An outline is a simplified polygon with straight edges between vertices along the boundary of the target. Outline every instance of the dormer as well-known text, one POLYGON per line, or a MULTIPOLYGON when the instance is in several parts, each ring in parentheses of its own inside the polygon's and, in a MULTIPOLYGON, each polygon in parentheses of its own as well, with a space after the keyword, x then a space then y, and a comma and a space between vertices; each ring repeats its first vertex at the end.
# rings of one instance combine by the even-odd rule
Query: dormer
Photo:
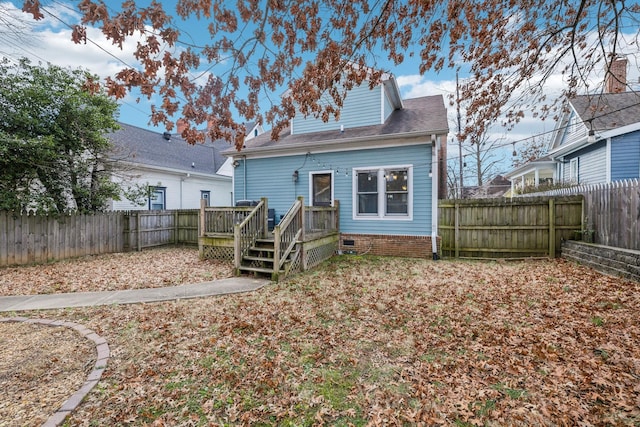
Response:
MULTIPOLYGON (((360 86, 355 87, 348 92, 341 109, 340 118, 337 122, 332 117, 326 124, 321 118, 305 117, 299 112, 291 121, 291 135, 335 130, 337 131, 365 126, 384 124, 393 111, 403 107, 399 89, 396 79, 390 74, 384 74, 380 83, 371 89, 368 81, 364 81, 360 86)), ((323 105, 327 105, 331 101, 327 99, 323 105)))

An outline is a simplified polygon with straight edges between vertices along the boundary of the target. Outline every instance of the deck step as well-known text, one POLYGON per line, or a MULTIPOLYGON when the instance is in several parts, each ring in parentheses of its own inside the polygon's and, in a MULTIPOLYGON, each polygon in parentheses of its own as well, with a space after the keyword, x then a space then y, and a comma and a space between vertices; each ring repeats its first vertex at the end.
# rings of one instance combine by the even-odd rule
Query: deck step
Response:
MULTIPOLYGON (((268 268, 258 267, 240 266, 239 269, 241 271, 259 273, 267 274, 271 275, 274 271, 271 267, 271 269, 268 268)), ((281 270, 280 273, 284 273, 284 270, 281 270)))
POLYGON ((274 259, 273 258, 249 255, 243 257, 243 260, 254 261, 265 262, 269 263, 273 263, 274 259))
POLYGON ((250 247, 249 250, 255 252, 267 252, 271 253, 275 252, 275 249, 272 247, 258 247, 252 246, 254 247, 250 247))

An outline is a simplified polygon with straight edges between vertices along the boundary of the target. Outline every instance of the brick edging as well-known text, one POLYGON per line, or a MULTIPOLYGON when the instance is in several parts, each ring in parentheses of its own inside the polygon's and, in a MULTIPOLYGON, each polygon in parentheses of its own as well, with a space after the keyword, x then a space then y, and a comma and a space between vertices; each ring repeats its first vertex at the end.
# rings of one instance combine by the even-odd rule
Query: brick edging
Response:
POLYGON ((91 341, 95 344, 97 355, 97 359, 93 369, 89 374, 81 388, 68 398, 62 405, 43 425, 43 427, 56 427, 60 426, 71 412, 77 408, 84 398, 97 384, 107 366, 110 354, 109 347, 105 339, 98 335, 93 331, 78 323, 45 319, 32 319, 24 317, 14 317, 10 318, 0 318, 0 322, 19 322, 44 325, 49 326, 63 326, 74 330, 82 336, 91 341))

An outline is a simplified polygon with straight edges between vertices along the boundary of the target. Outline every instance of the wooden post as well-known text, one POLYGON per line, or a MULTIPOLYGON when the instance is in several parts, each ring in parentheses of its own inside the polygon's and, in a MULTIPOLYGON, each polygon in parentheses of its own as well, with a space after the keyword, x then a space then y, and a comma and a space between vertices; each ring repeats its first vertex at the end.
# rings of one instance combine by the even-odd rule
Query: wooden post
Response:
POLYGON ((334 216, 335 214, 335 228, 339 233, 340 229, 340 204, 339 200, 334 200, 334 205, 335 211, 334 216))
POLYGON ((264 202, 263 211, 263 217, 262 219, 263 223, 263 227, 261 235, 262 238, 266 238, 268 234, 268 199, 262 196, 261 201, 264 202))
POLYGON ((235 275, 238 276, 240 275, 241 258, 241 240, 240 225, 235 223, 234 228, 234 261, 235 275))
POLYGON ((459 258, 459 245, 460 247, 459 238, 459 204, 455 202, 454 207, 454 244, 455 258, 459 258))
POLYGON ((199 221, 200 233, 200 237, 204 237, 206 232, 205 227, 205 214, 206 200, 201 198, 200 203, 200 216, 199 221))
POLYGON ((178 237, 179 231, 179 222, 178 224, 179 218, 179 211, 175 210, 173 215, 174 219, 174 233, 173 244, 176 245, 179 243, 179 235, 178 237))
POLYGON ((136 212, 136 235, 137 251, 141 251, 142 247, 141 246, 141 223, 140 212, 136 212))
POLYGON ((555 202, 553 198, 549 198, 549 203, 548 211, 549 217, 549 258, 556 258, 555 243, 556 239, 555 218, 555 202))
POLYGON ((307 267, 307 260, 305 247, 304 243, 306 239, 306 235, 305 231, 306 227, 306 215, 304 201, 304 197, 299 195, 298 199, 300 206, 299 214, 301 219, 301 228, 300 241, 302 246, 300 255, 301 257, 301 261, 302 271, 306 271, 307 267))
POLYGON ((274 227, 274 247, 273 266, 273 270, 271 279, 274 281, 278 281, 279 270, 280 268, 281 244, 280 246, 281 233, 280 224, 274 227))

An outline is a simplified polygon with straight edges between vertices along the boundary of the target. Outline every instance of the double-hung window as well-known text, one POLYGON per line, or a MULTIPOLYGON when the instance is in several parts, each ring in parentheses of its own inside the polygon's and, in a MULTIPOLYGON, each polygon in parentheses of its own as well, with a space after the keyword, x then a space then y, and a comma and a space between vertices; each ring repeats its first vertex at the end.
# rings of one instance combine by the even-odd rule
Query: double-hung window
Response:
POLYGON ((388 167, 362 168, 354 169, 353 173, 354 199, 354 219, 411 219, 412 215, 412 166, 390 166, 388 167))
POLYGON ((149 199, 149 210, 162 210, 166 209, 166 187, 152 187, 149 199))

